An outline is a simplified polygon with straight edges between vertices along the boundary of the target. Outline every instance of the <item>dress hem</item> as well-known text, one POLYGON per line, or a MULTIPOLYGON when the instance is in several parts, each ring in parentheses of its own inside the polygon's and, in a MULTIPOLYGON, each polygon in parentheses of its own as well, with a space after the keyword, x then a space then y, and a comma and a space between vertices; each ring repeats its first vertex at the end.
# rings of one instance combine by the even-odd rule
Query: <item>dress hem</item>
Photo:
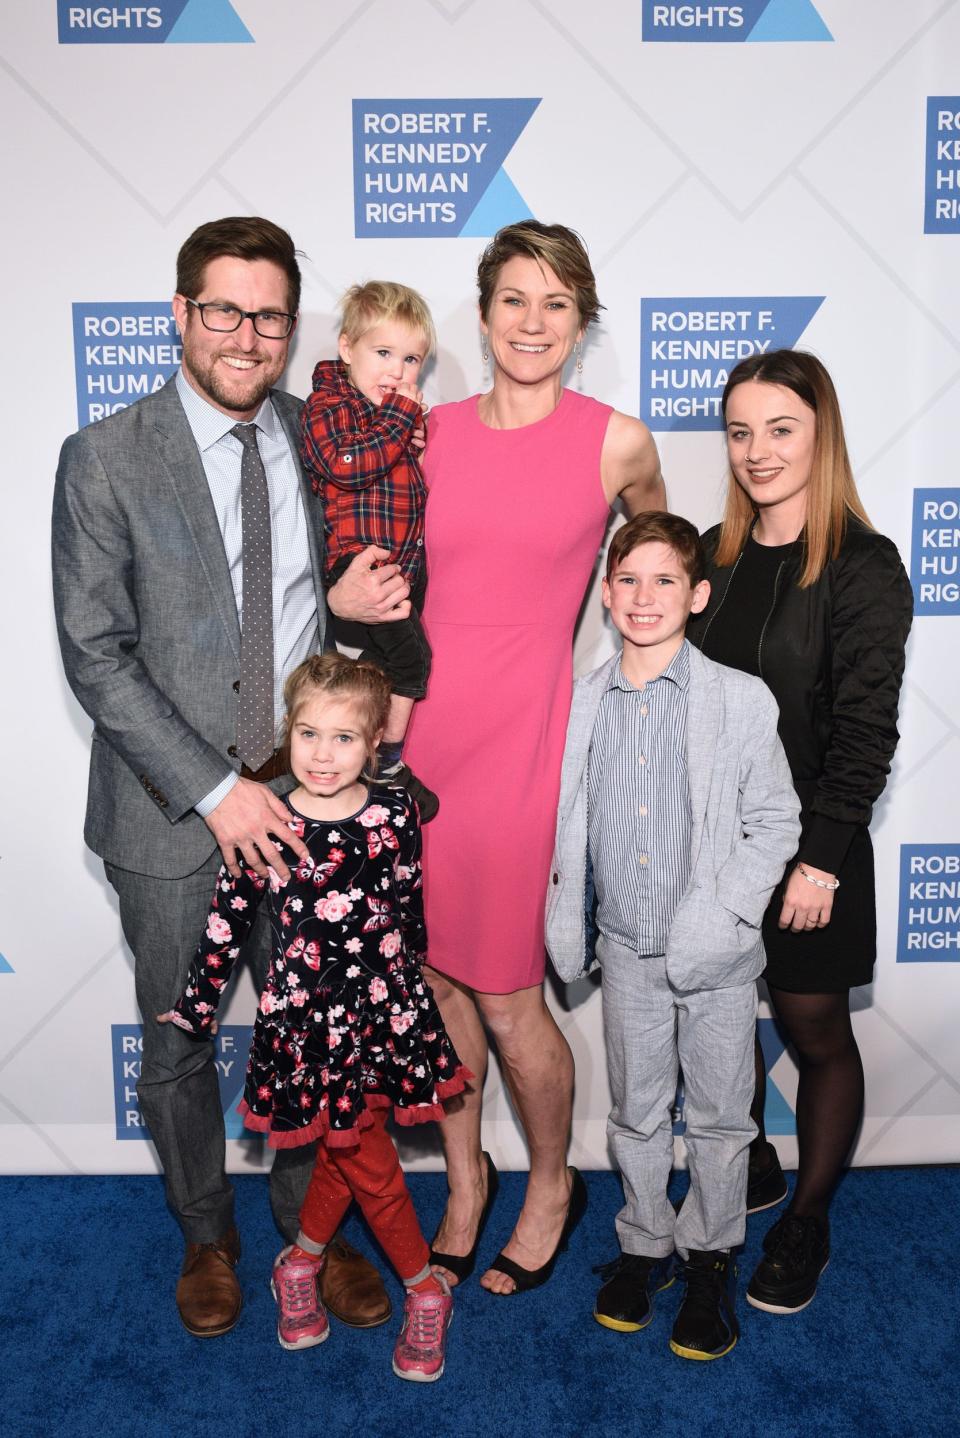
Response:
POLYGON ((459 970, 453 965, 445 966, 443 960, 437 961, 431 955, 427 960, 427 964, 445 977, 454 980, 475 992, 505 995, 521 991, 529 988, 542 987, 546 977, 546 953, 542 964, 539 968, 538 973, 517 982, 511 978, 497 977, 495 981, 487 982, 482 985, 474 981, 474 976, 467 972, 459 970))
MULTIPOLYGON (((393 1106, 395 1122, 405 1127, 444 1119, 446 1115, 442 1102, 428 1104, 398 1105, 388 1095, 374 1091, 364 1095, 365 1107, 354 1125, 348 1129, 336 1129, 331 1126, 329 1113, 325 1110, 303 1128, 290 1131, 272 1130, 272 1119, 253 1112, 245 1098, 236 1105, 246 1128, 268 1135, 268 1146, 275 1149, 300 1147, 321 1139, 331 1148, 357 1147, 361 1141, 361 1132, 374 1124, 371 1109, 393 1106)), ((459 1065, 453 1076, 435 1085, 435 1094, 440 1101, 458 1096, 476 1076, 464 1065, 459 1065)))

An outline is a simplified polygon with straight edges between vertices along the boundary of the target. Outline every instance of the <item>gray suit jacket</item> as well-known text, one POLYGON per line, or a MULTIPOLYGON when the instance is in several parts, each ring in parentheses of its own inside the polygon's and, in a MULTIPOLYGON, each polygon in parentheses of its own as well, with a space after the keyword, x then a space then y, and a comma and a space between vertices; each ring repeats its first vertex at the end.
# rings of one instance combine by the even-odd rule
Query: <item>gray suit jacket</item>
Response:
MULTIPOLYGON (((212 833, 192 807, 240 764, 226 752, 236 741, 240 647, 240 627, 220 528, 200 457, 172 378, 160 391, 66 439, 60 455, 53 506, 53 569, 55 608, 63 662, 70 687, 94 724, 85 830, 86 843, 110 864, 154 877, 177 878, 195 871, 216 848, 212 833)), ((325 624, 319 508, 301 471, 322 642, 325 624)), ((296 457, 301 401, 276 391, 271 397, 296 457)))
MULTIPOLYGON (((771 895, 800 840, 799 805, 777 729, 778 710, 772 695, 761 680, 712 662, 691 647, 687 724, 687 759, 691 814, 691 876, 671 924, 666 950, 667 973, 676 990, 713 989, 749 982, 762 972, 765 960, 759 926, 771 895)), ((569 983, 594 961, 586 952, 585 890, 588 852, 587 785, 588 752, 599 706, 619 655, 575 684, 563 763, 555 855, 547 891, 546 944, 558 975, 569 983)))

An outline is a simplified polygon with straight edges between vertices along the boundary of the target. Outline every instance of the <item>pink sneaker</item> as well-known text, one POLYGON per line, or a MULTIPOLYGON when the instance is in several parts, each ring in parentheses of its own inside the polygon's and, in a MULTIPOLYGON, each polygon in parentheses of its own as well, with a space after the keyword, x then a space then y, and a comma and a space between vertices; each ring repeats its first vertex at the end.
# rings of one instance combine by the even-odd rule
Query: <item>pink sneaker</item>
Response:
POLYGON ((291 1245, 281 1251, 274 1263, 271 1282, 271 1291, 278 1305, 277 1335, 280 1345, 287 1350, 297 1350, 320 1344, 329 1336, 329 1321, 318 1291, 323 1264, 289 1260, 291 1245))
POLYGON ((443 1292, 420 1292, 408 1291, 405 1299, 403 1324, 394 1349, 393 1370, 398 1377, 419 1382, 434 1382, 442 1376, 444 1369, 446 1336, 452 1317, 453 1302, 449 1287, 440 1275, 436 1275, 443 1292))

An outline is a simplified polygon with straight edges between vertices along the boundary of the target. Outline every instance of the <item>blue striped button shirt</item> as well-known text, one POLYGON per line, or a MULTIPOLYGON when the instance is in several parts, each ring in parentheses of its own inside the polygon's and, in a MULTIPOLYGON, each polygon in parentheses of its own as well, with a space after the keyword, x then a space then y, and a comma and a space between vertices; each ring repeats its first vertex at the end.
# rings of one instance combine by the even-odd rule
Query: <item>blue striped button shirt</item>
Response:
POLYGON ((640 955, 663 954, 674 913, 690 876, 691 821, 686 753, 687 698, 690 674, 688 645, 685 640, 664 673, 638 688, 628 682, 618 664, 602 700, 594 726, 588 762, 588 809, 589 843, 598 901, 597 924, 603 935, 640 955))
MULTIPOLYGON (((274 710, 278 734, 283 715, 283 682, 294 667, 318 648, 317 602, 298 465, 283 427, 268 395, 253 421, 258 427, 258 443, 269 488, 273 566, 274 710)), ((242 628, 242 542, 240 473, 243 449, 239 440, 230 433, 237 421, 212 405, 192 388, 180 370, 176 377, 177 390, 200 455, 221 531, 239 619, 242 628)), ((194 807, 205 817, 233 786, 236 776, 232 774, 194 807)))

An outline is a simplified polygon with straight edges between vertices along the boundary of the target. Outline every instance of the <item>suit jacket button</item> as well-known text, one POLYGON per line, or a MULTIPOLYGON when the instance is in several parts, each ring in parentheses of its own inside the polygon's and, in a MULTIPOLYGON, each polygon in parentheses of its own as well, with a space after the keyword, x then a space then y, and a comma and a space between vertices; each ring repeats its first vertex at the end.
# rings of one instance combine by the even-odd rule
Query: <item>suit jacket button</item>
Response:
POLYGON ((232 744, 227 747, 227 753, 229 757, 233 758, 237 757, 237 750, 236 745, 232 744))
POLYGON ((233 682, 232 688, 235 693, 239 693, 241 687, 239 678, 233 682))
POLYGON ((554 886, 558 885, 559 879, 559 875, 556 871, 552 875, 552 883, 554 886))

